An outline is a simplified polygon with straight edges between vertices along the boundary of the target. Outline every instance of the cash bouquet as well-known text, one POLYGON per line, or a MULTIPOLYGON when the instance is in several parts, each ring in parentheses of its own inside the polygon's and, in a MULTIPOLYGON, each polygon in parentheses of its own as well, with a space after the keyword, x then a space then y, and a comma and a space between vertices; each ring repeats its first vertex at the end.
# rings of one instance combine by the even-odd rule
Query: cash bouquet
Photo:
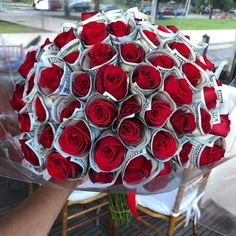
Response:
MULTIPOLYGON (((52 42, 48 39, 36 50, 28 52, 25 60, 19 69, 22 78, 17 82, 11 104, 17 112, 21 131, 19 143, 24 155, 20 162, 23 167, 46 180, 53 179, 60 181, 79 179, 88 174, 89 179, 85 186, 91 188, 106 189, 112 186, 122 186, 123 191, 135 192, 138 188, 151 193, 165 187, 176 172, 177 166, 193 165, 200 167, 214 163, 224 158, 225 148, 225 139, 230 129, 230 121, 227 114, 220 114, 218 107, 223 103, 221 85, 214 73, 214 66, 202 52, 207 45, 194 43, 175 26, 152 25, 142 13, 130 9, 126 12, 90 13, 82 13, 82 21, 70 28, 63 26, 63 30, 52 42)), ((117 201, 123 202, 127 195, 117 194, 110 194, 111 207, 115 206, 117 201)))

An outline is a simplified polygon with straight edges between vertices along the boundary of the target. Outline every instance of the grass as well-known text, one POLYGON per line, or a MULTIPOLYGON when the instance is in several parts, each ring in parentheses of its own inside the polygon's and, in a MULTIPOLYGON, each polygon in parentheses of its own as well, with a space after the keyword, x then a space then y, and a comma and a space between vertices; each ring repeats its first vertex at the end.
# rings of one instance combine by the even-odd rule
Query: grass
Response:
POLYGON ((11 23, 3 21, 0 21, 0 33, 28 33, 41 32, 41 30, 36 28, 24 26, 19 24, 11 23))
POLYGON ((236 20, 234 19, 214 19, 208 20, 210 19, 192 18, 166 18, 168 19, 160 20, 156 20, 156 24, 165 25, 176 25, 179 29, 184 30, 206 30, 210 29, 214 30, 227 29, 236 29, 236 20))
POLYGON ((80 13, 76 13, 79 14, 75 16, 75 15, 66 16, 64 15, 47 15, 51 17, 58 18, 67 20, 71 20, 80 21, 81 20, 80 13))

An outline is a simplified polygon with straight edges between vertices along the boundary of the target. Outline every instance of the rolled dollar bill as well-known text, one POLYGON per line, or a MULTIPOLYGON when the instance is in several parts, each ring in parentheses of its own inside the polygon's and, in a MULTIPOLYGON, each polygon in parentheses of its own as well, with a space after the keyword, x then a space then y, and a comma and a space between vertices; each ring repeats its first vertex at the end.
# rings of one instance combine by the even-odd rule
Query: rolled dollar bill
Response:
POLYGON ((176 155, 178 154, 181 148, 181 145, 179 141, 177 136, 172 132, 171 132, 168 130, 163 128, 159 128, 161 129, 155 130, 152 134, 152 135, 150 143, 148 147, 148 150, 154 157, 163 162, 166 162, 170 160, 176 155))
POLYGON ((151 181, 152 179, 156 177, 163 167, 162 163, 158 161, 145 151, 147 150, 145 149, 140 149, 142 150, 134 151, 129 151, 127 154, 126 162, 121 174, 122 176, 123 181, 123 185, 128 188, 136 188, 144 185, 151 181))
POLYGON ((162 91, 158 91, 150 96, 151 97, 147 98, 142 109, 139 114, 142 119, 147 125, 147 126, 152 129, 156 128, 159 128, 165 125, 172 113, 176 110, 176 106, 174 102, 166 92, 162 91))
POLYGON ((181 65, 186 62, 194 62, 196 59, 196 55, 192 48, 187 45, 183 42, 179 41, 167 40, 169 41, 165 42, 164 46, 169 52, 173 54, 175 58, 179 61, 180 65, 181 65))
POLYGON ((192 149, 190 153, 190 160, 192 164, 199 168, 209 165, 221 160, 224 156, 225 150, 225 142, 224 138, 218 136, 210 135, 205 135, 207 136, 203 136, 195 137, 190 141, 192 145, 192 149))

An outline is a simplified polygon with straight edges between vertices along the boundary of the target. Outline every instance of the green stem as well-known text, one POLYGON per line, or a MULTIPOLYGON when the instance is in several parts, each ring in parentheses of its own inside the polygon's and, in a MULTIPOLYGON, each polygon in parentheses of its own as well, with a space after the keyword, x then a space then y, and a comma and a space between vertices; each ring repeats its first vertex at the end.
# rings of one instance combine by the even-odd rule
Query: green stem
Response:
POLYGON ((112 219, 115 224, 124 224, 128 225, 131 221, 132 217, 132 215, 129 209, 129 207, 127 201, 127 194, 123 193, 110 193, 109 196, 109 202, 112 219))

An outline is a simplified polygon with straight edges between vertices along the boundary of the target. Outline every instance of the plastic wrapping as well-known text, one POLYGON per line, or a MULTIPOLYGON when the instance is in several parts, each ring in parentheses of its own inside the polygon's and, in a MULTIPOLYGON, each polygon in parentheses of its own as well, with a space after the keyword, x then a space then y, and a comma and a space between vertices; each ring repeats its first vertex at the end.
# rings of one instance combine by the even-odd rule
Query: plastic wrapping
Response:
MULTIPOLYGON (((43 178, 34 173, 33 167, 31 171, 21 166, 21 162, 25 162, 17 138, 19 134, 17 126, 17 114, 10 108, 9 103, 13 91, 14 83, 16 80, 13 75, 13 71, 10 71, 9 77, 12 78, 8 83, 7 87, 12 89, 7 90, 8 98, 5 94, 6 90, 1 91, 1 98, 5 98, 1 103, 1 147, 1 156, 0 175, 26 181, 34 182, 40 184, 49 184, 48 180, 50 177, 47 172, 43 172, 43 178)), ((188 180, 198 177, 209 170, 234 157, 236 154, 232 140, 234 140, 234 130, 232 127, 234 121, 233 116, 233 109, 236 103, 235 93, 234 88, 223 86, 219 93, 223 96, 224 103, 217 105, 222 114, 229 113, 231 122, 231 131, 226 140, 226 144, 221 144, 226 146, 226 151, 225 158, 215 164, 202 168, 195 167, 188 176, 188 180)), ((137 193, 144 194, 149 194, 167 192, 178 187, 181 182, 183 182, 182 176, 183 174, 183 170, 186 166, 177 158, 172 161, 173 166, 170 176, 160 176, 155 181, 155 176, 153 176, 151 187, 138 187, 135 189, 137 193), (157 185, 164 182, 163 186, 160 187, 153 191, 148 191, 147 188, 152 189, 152 185, 157 185)), ((111 186, 94 185, 89 181, 79 187, 78 189, 103 191, 127 191, 127 189, 119 185, 111 186)), ((198 146, 203 146, 206 144, 207 140, 196 140, 196 151, 198 146)), ((162 33, 161 34, 161 42, 163 45, 167 37, 171 37, 162 33)), ((198 134, 202 134, 202 130, 198 130, 202 122, 199 118, 198 123, 198 129, 194 131, 198 134)), ((196 156, 192 155, 192 161, 199 167, 199 162, 196 156)), ((54 52, 54 48, 49 45, 46 46, 52 55, 54 52)), ((198 48, 195 44, 195 48, 191 48, 191 53, 194 54, 194 50, 198 52, 198 48)), ((49 60, 47 56, 49 56, 44 54, 44 60, 48 62, 49 60)), ((197 113, 200 108, 193 107, 192 109, 197 113)), ((145 50, 148 51, 150 44, 145 45, 145 50)), ((1 80, 1 88, 7 80, 1 80)), ((198 99, 203 100, 200 94, 198 99)), ((179 40, 183 39, 183 35, 178 39, 179 40)), ((179 60, 182 65, 184 60, 179 60)), ((64 87, 62 92, 67 91, 64 87)), ((137 16, 143 17, 143 15, 141 14, 137 16)), ((25 163, 30 168, 29 163, 25 163)), ((114 64, 117 63, 114 58, 114 64)), ((181 27, 181 19, 179 24, 181 27)), ((174 34, 170 36, 174 38, 174 34)), ((181 55, 177 57, 181 59, 181 55)), ((160 85, 164 87, 164 83, 160 85)), ((203 107, 207 107, 205 103, 203 107)), ((201 71, 204 76, 206 75, 201 71)), ((138 33, 137 31, 132 33, 138 33)), ((211 142, 209 145, 213 145, 211 142)), ((184 181, 188 181, 185 178, 184 181)), ((185 39, 187 43, 189 42, 185 39)))
MULTIPOLYGON (((235 235, 236 217, 235 219, 236 214, 235 193, 236 186, 235 181, 235 163, 236 159, 234 158, 218 166, 211 171, 205 190, 205 193, 199 205, 201 212, 200 224, 204 225, 214 231, 223 235, 235 235)), ((231 133, 228 138, 229 141, 232 148, 228 155, 235 155, 236 140, 235 136, 231 133)), ((235 117, 236 113, 235 107, 231 113, 231 118, 235 117)), ((236 122, 232 122, 231 128, 235 130, 236 126, 236 122)))

